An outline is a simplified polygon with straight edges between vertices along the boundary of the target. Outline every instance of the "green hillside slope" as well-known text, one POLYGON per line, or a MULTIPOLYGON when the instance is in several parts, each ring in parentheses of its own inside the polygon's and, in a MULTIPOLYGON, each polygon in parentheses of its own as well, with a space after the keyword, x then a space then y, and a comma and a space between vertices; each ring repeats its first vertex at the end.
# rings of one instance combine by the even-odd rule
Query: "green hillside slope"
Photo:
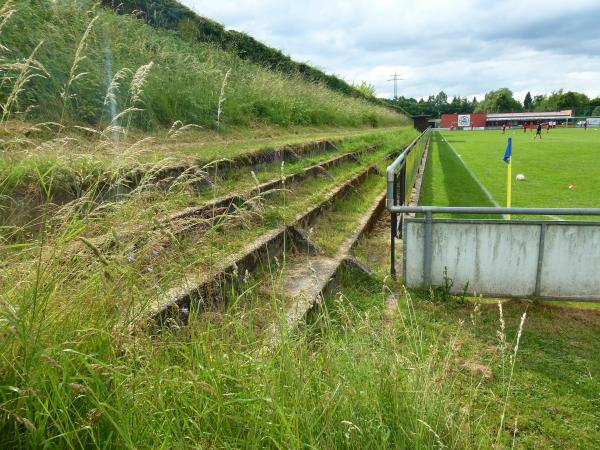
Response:
POLYGON ((291 74, 300 74, 308 80, 324 82, 328 87, 346 94, 361 98, 365 98, 374 103, 380 103, 379 99, 368 97, 343 80, 333 75, 327 74, 305 63, 293 61, 290 57, 277 50, 262 43, 247 34, 233 30, 227 30, 220 24, 207 18, 198 15, 188 8, 174 0, 102 0, 103 4, 122 14, 133 14, 154 27, 169 30, 175 30, 183 39, 194 42, 210 42, 236 54, 242 58, 256 63, 272 70, 276 70, 291 74))
POLYGON ((275 71, 266 69, 273 63, 257 64, 240 58, 236 52, 224 51, 219 43, 182 39, 181 29, 172 31, 154 28, 129 15, 119 15, 88 0, 69 0, 58 2, 42 0, 34 2, 27 1, 5 2, 3 6, 5 22, 0 35, 1 43, 5 48, 0 54, 3 71, 0 99, 4 107, 3 121, 13 117, 58 122, 65 124, 82 123, 98 126, 110 124, 148 129, 171 126, 176 120, 212 128, 266 124, 285 126, 338 126, 347 127, 400 124, 407 119, 390 110, 329 89, 327 80, 304 76, 300 71, 275 71))

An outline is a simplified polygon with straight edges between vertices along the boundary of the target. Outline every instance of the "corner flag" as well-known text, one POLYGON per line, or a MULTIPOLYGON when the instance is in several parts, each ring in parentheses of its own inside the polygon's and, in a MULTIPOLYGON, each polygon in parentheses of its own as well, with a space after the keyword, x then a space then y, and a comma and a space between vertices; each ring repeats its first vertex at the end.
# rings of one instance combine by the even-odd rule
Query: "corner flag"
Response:
POLYGON ((510 164, 510 160, 512 155, 512 139, 510 136, 508 139, 508 143, 505 151, 503 159, 505 163, 510 164))
MULTIPOLYGON (((506 164, 507 162, 507 196, 506 207, 509 208, 511 207, 512 187, 512 139, 513 138, 509 137, 506 149, 504 155, 503 159, 506 164)), ((507 217, 510 221, 511 218, 510 213, 507 217)))

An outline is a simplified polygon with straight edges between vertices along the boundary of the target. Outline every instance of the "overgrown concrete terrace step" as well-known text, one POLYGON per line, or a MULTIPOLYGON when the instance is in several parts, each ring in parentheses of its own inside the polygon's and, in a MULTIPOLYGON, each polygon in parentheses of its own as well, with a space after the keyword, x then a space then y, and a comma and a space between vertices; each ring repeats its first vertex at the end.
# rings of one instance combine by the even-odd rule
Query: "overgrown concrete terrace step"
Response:
MULTIPOLYGON (((280 177, 260 184, 245 192, 229 194, 209 201, 202 205, 193 207, 188 207, 157 219, 156 224, 151 227, 149 231, 168 230, 178 221, 187 220, 186 224, 170 232, 177 237, 196 229, 203 224, 209 224, 207 219, 211 219, 211 223, 220 216, 230 213, 234 208, 251 205, 248 200, 262 193, 282 188, 285 183, 296 183, 310 176, 328 174, 327 170, 348 161, 360 162, 359 157, 363 154, 375 150, 377 146, 372 146, 367 148, 333 157, 327 160, 305 168, 299 172, 285 177, 285 181, 280 177)), ((116 244, 117 240, 125 240, 147 229, 142 223, 133 226, 92 238, 88 240, 92 245, 100 249, 108 250, 116 244)), ((67 252, 68 257, 88 248, 87 244, 77 240, 67 252)))
MULTIPOLYGON (((143 164, 138 167, 123 168, 124 175, 115 180, 112 174, 108 179, 101 181, 96 197, 105 201, 115 194, 116 189, 122 194, 133 191, 143 182, 157 185, 161 188, 167 189, 176 179, 185 174, 193 175, 197 179, 195 183, 197 187, 209 185, 213 177, 226 175, 230 170, 246 167, 250 170, 262 164, 289 161, 295 161, 311 155, 337 150, 337 145, 341 140, 320 140, 306 143, 287 145, 274 148, 263 148, 229 158, 218 159, 205 161, 197 158, 191 158, 187 161, 164 165, 164 163, 151 163, 143 164)), ((60 203, 66 203, 77 198, 65 196, 60 203)), ((81 191, 86 191, 94 186, 82 186, 81 191)))
MULTIPOLYGON (((215 209, 223 208, 227 208, 236 203, 240 204, 249 199, 259 194, 272 190, 282 188, 284 184, 284 180, 281 176, 263 183, 245 192, 226 195, 210 201, 203 205, 193 207, 189 207, 174 213, 167 217, 167 221, 185 218, 196 217, 201 217, 215 209)), ((364 153, 375 150, 375 146, 367 148, 333 157, 325 161, 313 165, 303 169, 299 172, 285 177, 285 183, 294 183, 300 181, 309 176, 316 176, 324 174, 325 170, 351 160, 360 163, 358 158, 364 153)))
MULTIPOLYGON (((198 161, 193 164, 177 164, 162 168, 152 175, 158 180, 163 179, 174 179, 192 168, 202 166, 202 170, 207 171, 207 183, 209 178, 218 175, 223 176, 229 171, 242 167, 246 167, 251 170, 262 164, 293 161, 296 161, 311 155, 337 150, 337 145, 341 140, 319 140, 312 142, 298 144, 286 145, 272 149, 264 148, 230 158, 221 159, 210 161, 198 161)), ((142 167, 137 175, 143 177, 145 173, 142 167)), ((135 176, 135 172, 131 173, 135 176)))
POLYGON ((228 284, 241 282, 246 273, 254 273, 261 265, 265 264, 271 259, 279 256, 293 245, 297 245, 310 253, 310 244, 306 242, 303 233, 297 229, 311 226, 323 211, 362 183, 370 174, 378 172, 375 165, 371 165, 342 184, 328 191, 322 202, 297 215, 294 221, 289 225, 272 230, 264 234, 240 251, 225 259, 208 273, 196 274, 188 274, 184 282, 168 291, 160 297, 150 301, 146 308, 141 323, 137 317, 131 325, 131 332, 146 327, 152 332, 157 331, 172 320, 186 322, 190 309, 199 310, 209 306, 213 302, 220 302, 228 284))
POLYGON ((320 303, 320 301, 335 284, 340 267, 346 263, 358 268, 363 271, 368 270, 349 253, 364 234, 371 230, 375 222, 385 208, 385 192, 381 192, 376 198, 372 204, 362 217, 358 225, 340 246, 335 256, 331 257, 322 255, 302 256, 288 260, 284 274, 283 285, 287 306, 284 323, 274 323, 270 329, 267 347, 275 343, 280 333, 290 332, 300 323, 311 309, 320 303))
POLYGON ((190 157, 171 163, 164 161, 156 163, 145 163, 134 166, 122 167, 116 171, 113 169, 85 177, 77 182, 67 183, 54 189, 49 199, 41 187, 11 194, 22 196, 28 201, 28 208, 32 211, 30 227, 34 229, 40 226, 42 212, 47 213, 46 205, 49 200, 53 206, 50 215, 59 214, 62 209, 76 207, 81 203, 86 205, 93 204, 109 203, 121 198, 143 185, 153 185, 160 189, 166 190, 177 180, 189 175, 192 187, 199 188, 211 185, 214 177, 226 175, 234 169, 247 167, 251 170, 262 164, 286 161, 294 161, 316 154, 337 150, 337 145, 343 138, 331 140, 318 140, 311 142, 292 144, 271 148, 262 148, 228 158, 212 160, 203 160, 199 158, 190 157))

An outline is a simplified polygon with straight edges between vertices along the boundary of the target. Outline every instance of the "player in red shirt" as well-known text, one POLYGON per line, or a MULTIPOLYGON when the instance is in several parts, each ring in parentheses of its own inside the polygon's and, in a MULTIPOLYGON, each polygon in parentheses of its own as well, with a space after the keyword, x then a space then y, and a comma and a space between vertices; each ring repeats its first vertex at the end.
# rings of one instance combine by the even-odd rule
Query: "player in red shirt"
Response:
POLYGON ((584 130, 587 131, 588 125, 588 123, 587 118, 584 123, 584 130))
POLYGON ((528 125, 525 121, 523 124, 524 133, 528 132, 527 131, 528 125))

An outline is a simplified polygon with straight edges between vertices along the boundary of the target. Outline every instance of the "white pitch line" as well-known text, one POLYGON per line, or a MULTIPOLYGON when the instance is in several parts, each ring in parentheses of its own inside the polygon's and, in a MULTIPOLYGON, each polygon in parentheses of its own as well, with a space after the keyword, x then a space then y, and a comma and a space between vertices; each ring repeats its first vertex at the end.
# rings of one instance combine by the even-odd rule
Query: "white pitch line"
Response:
POLYGON ((491 194, 487 189, 480 181, 459 155, 453 146, 448 142, 444 136, 441 137, 444 141, 454 153, 457 158, 471 177, 478 185, 492 204, 497 207, 501 207, 501 205, 495 200, 491 194))
MULTIPOLYGON (((441 137, 454 153, 469 174, 482 190, 485 194, 488 199, 497 207, 501 207, 501 205, 495 200, 491 194, 487 189, 480 181, 459 155, 454 147, 448 142, 444 136, 440 132, 441 137)), ((549 217, 557 221, 563 221, 564 219, 554 215, 544 215, 544 217, 549 217)), ((506 215, 503 215, 504 218, 507 218, 506 215)))

